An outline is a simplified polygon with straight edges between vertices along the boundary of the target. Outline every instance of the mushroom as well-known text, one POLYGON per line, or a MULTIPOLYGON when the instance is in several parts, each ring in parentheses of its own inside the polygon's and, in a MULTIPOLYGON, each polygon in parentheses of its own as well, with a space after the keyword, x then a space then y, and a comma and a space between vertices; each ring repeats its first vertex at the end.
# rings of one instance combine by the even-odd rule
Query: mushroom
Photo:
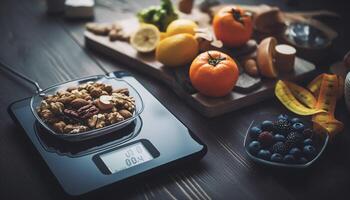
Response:
POLYGON ((264 39, 263 39, 260 43, 257 50, 257 62, 259 70, 261 74, 262 75, 269 78, 276 78, 277 76, 277 71, 274 64, 274 58, 275 46, 277 45, 277 41, 276 38, 272 37, 268 37, 264 39))

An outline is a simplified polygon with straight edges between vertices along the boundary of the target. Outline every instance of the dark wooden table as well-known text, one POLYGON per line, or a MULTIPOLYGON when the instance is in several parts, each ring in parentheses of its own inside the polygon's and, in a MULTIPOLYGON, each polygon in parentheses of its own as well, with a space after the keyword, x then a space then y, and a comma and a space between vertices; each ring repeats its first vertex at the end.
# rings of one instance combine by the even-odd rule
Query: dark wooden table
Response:
MULTIPOLYGON (((345 130, 327 148, 325 153, 315 165, 308 170, 290 171, 280 170, 262 167, 249 160, 242 147, 245 131, 257 114, 287 112, 279 102, 274 98, 220 117, 209 119, 202 116, 188 106, 162 83, 131 70, 127 67, 84 48, 83 33, 83 21, 67 21, 59 16, 48 16, 45 11, 45 2, 41 0, 1 0, 0 5, 0 58, 40 83, 43 87, 75 78, 104 73, 104 71, 127 70, 132 72, 145 87, 150 91, 172 112, 208 145, 209 152, 199 163, 183 167, 149 177, 122 188, 116 187, 109 191, 92 197, 102 199, 260 199, 350 199, 350 153, 349 114, 345 108, 344 99, 338 103, 336 117, 345 123, 345 130)), ((31 95, 34 89, 19 79, 0 71, 0 199, 63 199, 67 198, 29 141, 7 114, 6 109, 11 102, 31 95)), ((96 21, 109 21, 131 15, 141 8, 157 3, 159 1, 125 1, 97 0, 96 21)), ((283 1, 263 1, 287 9, 334 9, 347 19, 349 8, 337 1, 299 1, 292 7, 285 5, 283 1)), ((344 20, 340 27, 343 27, 340 37, 323 66, 339 59, 349 45, 344 35, 349 35, 348 21, 344 20)), ((242 1, 248 4, 259 3, 257 1, 242 1)))

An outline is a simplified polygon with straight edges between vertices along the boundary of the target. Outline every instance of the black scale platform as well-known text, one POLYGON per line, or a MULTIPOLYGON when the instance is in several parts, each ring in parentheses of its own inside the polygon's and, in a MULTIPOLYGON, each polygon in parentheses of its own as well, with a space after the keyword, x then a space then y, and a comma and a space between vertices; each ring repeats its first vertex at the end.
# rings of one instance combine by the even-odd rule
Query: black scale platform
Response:
POLYGON ((25 99, 12 103, 9 107, 9 112, 15 122, 20 125, 60 184, 66 193, 76 196, 88 193, 105 187, 115 183, 120 183, 131 178, 151 173, 155 173, 160 169, 168 168, 182 162, 191 162, 199 159, 203 157, 207 150, 205 145, 194 135, 131 75, 125 72, 115 72, 108 75, 121 78, 130 83, 140 94, 143 99, 145 107, 141 115, 132 123, 126 127, 116 132, 104 136, 81 142, 69 142, 55 137, 47 133, 36 121, 30 109, 30 98, 25 99))

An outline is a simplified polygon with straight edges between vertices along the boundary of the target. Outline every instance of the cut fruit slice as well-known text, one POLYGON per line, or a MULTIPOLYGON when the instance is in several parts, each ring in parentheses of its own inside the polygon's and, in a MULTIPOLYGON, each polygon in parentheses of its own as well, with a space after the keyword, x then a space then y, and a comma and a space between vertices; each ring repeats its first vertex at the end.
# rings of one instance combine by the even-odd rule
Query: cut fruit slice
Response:
POLYGON ((261 42, 258 47, 257 54, 257 62, 259 70, 261 74, 262 75, 269 78, 276 78, 277 76, 277 72, 273 62, 275 47, 277 44, 277 40, 273 37, 268 37, 261 41, 261 42))
POLYGON ((147 53, 152 51, 155 50, 157 45, 160 40, 160 33, 157 27, 153 25, 149 24, 142 24, 139 29, 133 34, 132 35, 130 39, 130 44, 139 52, 143 53, 147 53))

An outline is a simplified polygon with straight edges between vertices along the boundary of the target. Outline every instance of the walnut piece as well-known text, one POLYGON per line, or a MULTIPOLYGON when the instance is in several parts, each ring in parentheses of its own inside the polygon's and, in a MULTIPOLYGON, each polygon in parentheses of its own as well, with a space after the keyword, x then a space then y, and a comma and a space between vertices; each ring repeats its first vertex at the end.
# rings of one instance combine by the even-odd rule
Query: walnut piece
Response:
POLYGON ((64 96, 57 99, 57 101, 58 101, 64 104, 68 104, 75 99, 74 95, 70 95, 72 96, 64 96))
POLYGON ((40 110, 49 109, 50 109, 50 107, 49 103, 45 100, 43 100, 40 105, 40 110))
POLYGON ((109 113, 107 117, 107 121, 108 120, 110 124, 113 124, 121 121, 125 119, 124 118, 120 113, 116 112, 112 113, 109 113))
POLYGON ((43 109, 45 110, 41 110, 40 115, 43 119, 47 120, 51 118, 53 118, 54 114, 48 109, 43 109))
POLYGON ((99 128, 105 127, 106 123, 105 119, 106 121, 105 115, 101 114, 99 114, 97 115, 97 119, 96 126, 94 127, 99 128))
POLYGON ((52 102, 51 104, 50 102, 51 111, 56 114, 64 113, 63 112, 64 108, 64 104, 60 102, 52 102))
POLYGON ((102 92, 102 89, 95 87, 92 89, 91 89, 90 93, 92 97, 96 97, 94 98, 101 96, 102 92))
POLYGON ((54 122, 53 128, 60 133, 64 133, 64 128, 66 127, 66 123, 64 121, 60 121, 55 123, 54 122))
POLYGON ((90 129, 86 126, 80 125, 78 126, 73 126, 73 130, 69 131, 70 134, 73 134, 87 131, 90 129))

